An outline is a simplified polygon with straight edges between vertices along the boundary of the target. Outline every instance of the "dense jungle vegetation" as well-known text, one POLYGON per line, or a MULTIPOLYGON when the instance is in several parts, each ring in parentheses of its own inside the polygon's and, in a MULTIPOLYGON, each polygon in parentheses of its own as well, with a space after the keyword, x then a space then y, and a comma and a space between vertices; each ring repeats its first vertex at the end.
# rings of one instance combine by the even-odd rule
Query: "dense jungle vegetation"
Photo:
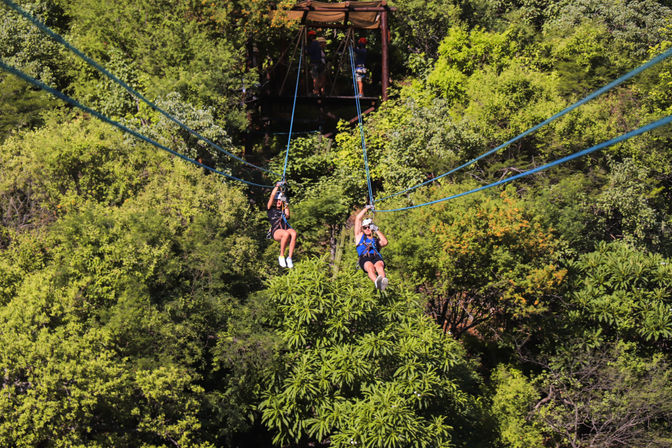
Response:
MULTIPOLYGON (((670 448, 672 442, 672 127, 666 126, 571 162, 497 188, 405 212, 375 214, 376 222, 391 242, 384 252, 391 287, 380 295, 357 266, 351 218, 366 203, 367 191, 359 129, 343 123, 333 138, 310 135, 292 139, 288 170, 293 224, 299 234, 294 270, 277 267, 278 244, 266 239, 266 190, 231 182, 159 150, 64 104, 7 72, 0 75, 0 447, 259 447, 670 448)), ((391 23, 391 99, 364 120, 374 192, 380 198, 441 174, 523 132, 672 46, 672 1, 661 0, 396 0, 391 23)), ((270 19, 270 8, 292 6, 287 0, 22 0, 23 7, 148 98, 223 148, 274 169, 283 168, 285 137, 251 141, 243 91, 253 92, 297 29, 270 19), (253 46, 263 60, 257 68, 245 63, 253 46)), ((546 163, 625 133, 672 113, 672 60, 667 60, 506 148, 447 178, 386 201, 383 208, 401 207, 449 196, 546 163)), ((239 177, 273 183, 200 142, 94 70, 4 5, 0 8, 0 59, 169 147, 239 177)), ((380 40, 371 32, 370 58, 380 58, 380 40)))

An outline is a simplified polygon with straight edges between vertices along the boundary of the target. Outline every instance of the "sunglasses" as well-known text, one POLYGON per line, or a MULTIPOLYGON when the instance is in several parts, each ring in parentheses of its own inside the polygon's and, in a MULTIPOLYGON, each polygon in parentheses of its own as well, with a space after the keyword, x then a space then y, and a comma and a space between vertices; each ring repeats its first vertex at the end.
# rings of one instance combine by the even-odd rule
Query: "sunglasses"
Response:
POLYGON ((369 229, 369 226, 362 226, 362 229, 369 229))

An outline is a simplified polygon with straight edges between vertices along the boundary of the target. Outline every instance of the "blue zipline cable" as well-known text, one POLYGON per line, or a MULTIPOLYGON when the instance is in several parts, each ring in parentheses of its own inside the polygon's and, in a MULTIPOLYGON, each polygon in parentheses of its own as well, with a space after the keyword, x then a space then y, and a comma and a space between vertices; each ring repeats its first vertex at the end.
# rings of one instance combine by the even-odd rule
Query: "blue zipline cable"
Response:
POLYGON ((502 180, 480 187, 464 192, 440 199, 411 206, 401 208, 385 210, 376 210, 379 212, 389 212, 402 211, 443 202, 474 193, 493 187, 501 185, 526 176, 542 171, 596 151, 652 130, 672 122, 672 115, 671 115, 610 140, 591 147, 549 163, 502 180))
POLYGON ((302 64, 302 58, 304 50, 304 46, 302 41, 300 52, 297 71, 297 75, 294 96, 293 101, 292 112, 290 122, 289 134, 288 138, 283 170, 282 177, 282 181, 286 181, 286 170, 287 170, 290 147, 295 110, 297 96, 302 64))
POLYGON ((368 159, 363 128, 361 108, 359 98, 360 93, 356 79, 356 71, 354 61, 353 48, 349 45, 349 52, 351 67, 351 71, 355 96, 355 100, 358 119, 364 162, 369 198, 369 203, 375 211, 375 203, 371 184, 371 180, 369 168, 368 159))
POLYGON ((159 148, 198 166, 233 180, 241 182, 250 185, 265 188, 272 188, 272 186, 259 184, 241 179, 223 172, 217 170, 179 153, 125 126, 78 102, 70 97, 13 67, 6 64, 4 61, 0 60, 0 68, 19 77, 24 80, 46 91, 68 103, 84 111, 117 128, 159 148))
POLYGON ((137 92, 123 81, 94 61, 68 42, 61 36, 53 31, 41 22, 10 0, 2 0, 5 4, 31 22, 36 26, 44 33, 67 48, 90 65, 110 79, 121 86, 131 94, 141 100, 153 109, 166 117, 194 136, 232 158, 244 164, 265 172, 276 175, 280 175, 262 167, 257 166, 226 150, 198 133, 172 116, 137 92))
POLYGON ((499 151, 509 145, 536 131, 540 128, 604 93, 645 70, 659 63, 672 55, 672 47, 653 59, 603 87, 544 121, 522 133, 510 140, 483 154, 441 175, 404 190, 389 195, 378 199, 378 202, 403 194, 447 176, 456 172, 478 161, 487 156, 499 151))

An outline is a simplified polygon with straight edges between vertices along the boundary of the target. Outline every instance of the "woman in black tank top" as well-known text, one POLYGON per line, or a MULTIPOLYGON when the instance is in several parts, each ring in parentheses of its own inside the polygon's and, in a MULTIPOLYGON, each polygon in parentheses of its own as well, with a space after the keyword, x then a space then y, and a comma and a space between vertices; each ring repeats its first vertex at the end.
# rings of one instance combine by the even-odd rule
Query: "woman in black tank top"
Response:
POLYGON ((293 268, 293 263, 292 258, 296 242, 297 232, 289 225, 288 221, 290 214, 288 202, 286 196, 279 189, 283 182, 278 182, 272 191, 267 206, 267 212, 271 227, 270 233, 272 238, 276 241, 280 242, 280 253, 278 260, 281 267, 293 268), (285 259, 285 250, 289 241, 289 250, 288 255, 285 259))

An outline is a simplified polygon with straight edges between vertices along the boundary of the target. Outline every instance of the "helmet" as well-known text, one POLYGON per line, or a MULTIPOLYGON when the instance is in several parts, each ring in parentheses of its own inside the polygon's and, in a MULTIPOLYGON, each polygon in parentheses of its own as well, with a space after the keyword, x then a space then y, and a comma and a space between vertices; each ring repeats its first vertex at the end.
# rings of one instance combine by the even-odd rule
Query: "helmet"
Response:
POLYGON ((282 201, 286 203, 288 203, 287 197, 285 196, 283 192, 278 192, 276 195, 275 199, 276 201, 278 200, 282 201))
POLYGON ((307 33, 309 37, 313 36, 312 37, 316 36, 316 31, 313 30, 309 30, 308 33, 307 33))
POLYGON ((362 221, 362 226, 368 226, 372 224, 373 222, 374 221, 370 218, 367 218, 362 221))
POLYGON ((365 37, 361 37, 358 41, 358 44, 363 44, 364 46, 367 42, 367 39, 365 37))

